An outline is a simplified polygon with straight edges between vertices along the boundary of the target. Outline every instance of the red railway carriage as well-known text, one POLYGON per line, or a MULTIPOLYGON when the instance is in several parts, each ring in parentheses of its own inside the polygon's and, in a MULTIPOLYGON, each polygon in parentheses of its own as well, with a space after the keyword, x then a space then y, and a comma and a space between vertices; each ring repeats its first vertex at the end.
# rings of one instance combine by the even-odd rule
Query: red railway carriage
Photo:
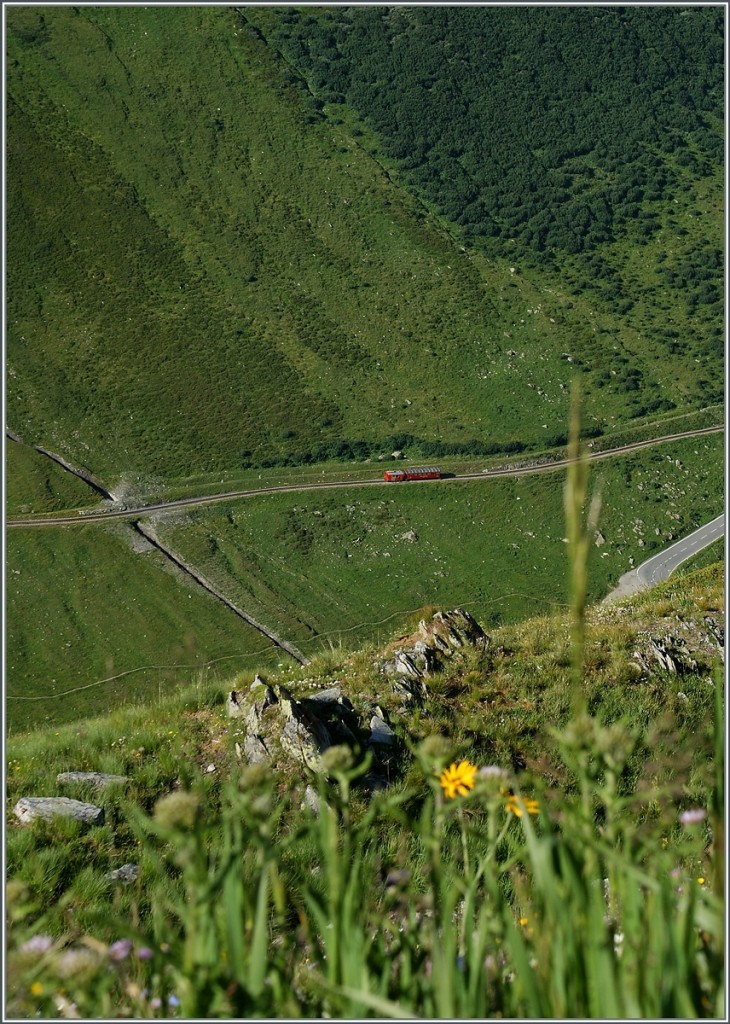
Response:
POLYGON ((389 482, 399 482, 409 480, 440 479, 442 475, 440 469, 436 467, 419 467, 414 468, 386 470, 384 474, 384 479, 389 482))

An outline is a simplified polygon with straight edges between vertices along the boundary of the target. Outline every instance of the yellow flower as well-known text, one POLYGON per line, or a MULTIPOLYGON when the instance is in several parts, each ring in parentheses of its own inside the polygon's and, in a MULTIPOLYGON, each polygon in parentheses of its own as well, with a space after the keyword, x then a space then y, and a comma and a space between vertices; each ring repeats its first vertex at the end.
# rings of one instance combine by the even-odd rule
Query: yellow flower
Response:
POLYGON ((451 799, 459 795, 466 795, 470 789, 474 789, 477 768, 468 761, 461 761, 458 765, 454 762, 451 766, 443 771, 439 778, 440 783, 447 798, 451 799))
POLYGON ((526 917, 521 917, 519 920, 519 924, 524 927, 528 924, 529 919, 526 917))
POLYGON ((697 880, 698 884, 703 885, 705 881, 704 877, 701 876, 697 878, 697 880))
POLYGON ((43 991, 43 987, 40 982, 36 981, 30 987, 31 994, 35 996, 40 996, 43 991))
POLYGON ((523 798, 510 794, 505 805, 505 809, 507 813, 511 813, 518 817, 522 817, 524 809, 528 814, 535 815, 539 814, 539 805, 536 800, 529 798, 523 798))

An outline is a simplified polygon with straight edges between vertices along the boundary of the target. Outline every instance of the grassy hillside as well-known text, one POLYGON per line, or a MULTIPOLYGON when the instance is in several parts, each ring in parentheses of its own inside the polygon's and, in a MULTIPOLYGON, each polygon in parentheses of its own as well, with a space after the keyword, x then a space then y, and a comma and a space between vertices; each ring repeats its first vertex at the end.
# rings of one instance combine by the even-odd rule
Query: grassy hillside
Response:
POLYGON ((46 457, 27 446, 7 440, 6 445, 6 458, 5 462, 7 479, 13 483, 7 495, 6 516, 17 516, 26 513, 54 512, 98 505, 100 496, 93 489, 46 457))
MULTIPOLYGON (((318 659, 305 670, 267 677, 301 695, 336 680, 367 716, 375 700, 389 708, 400 745, 386 790, 371 794, 338 746, 320 779, 299 766, 247 768, 236 759, 237 722, 226 720, 224 690, 249 687, 251 673, 87 722, 11 738, 9 749, 7 856, 8 891, 9 1005, 19 1016, 52 1016, 69 1008, 84 1017, 338 1017, 603 1018, 720 1016, 723 996, 724 870, 717 836, 722 834, 723 733, 717 652, 706 636, 707 615, 721 621, 724 605, 722 566, 715 565, 590 615, 581 688, 592 714, 571 717, 569 622, 558 614, 491 631, 487 650, 463 650, 429 680, 425 706, 404 712, 373 665, 383 648, 318 659), (92 796, 107 812, 104 825, 94 828, 56 820, 22 828, 10 811, 21 795, 58 793, 57 772, 70 770, 107 771, 130 779, 92 796), (646 654, 648 638, 680 634, 698 668, 669 674, 646 654), (470 792, 450 799, 437 774, 454 758, 485 769, 470 792), (313 815, 300 805, 308 783, 332 809, 313 815), (110 882, 105 874, 123 864, 140 866, 131 885, 110 882), (650 658, 647 670, 638 668, 636 651, 650 658)), ((79 782, 67 794, 88 799, 92 793, 79 782)))
POLYGON ((6 541, 7 586, 6 663, 7 723, 12 732, 103 713, 119 703, 132 704, 170 693, 198 678, 238 665, 273 662, 268 641, 203 590, 172 574, 162 556, 149 548, 142 549, 130 526, 10 531, 6 541))
POLYGON ((656 402, 722 393, 723 19, 717 8, 634 7, 615 9, 464 8, 437 5, 418 10, 382 8, 279 11, 253 9, 245 14, 286 57, 333 120, 345 117, 369 148, 434 211, 444 218, 454 235, 490 257, 507 258, 574 302, 573 317, 598 315, 598 337, 577 341, 569 351, 587 366, 593 387, 632 392, 638 406, 648 404, 643 361, 631 358, 649 349, 673 367, 668 375, 658 374, 666 390, 651 397, 656 402))
MULTIPOLYGON (((462 605, 490 626, 566 606, 565 575, 564 472, 513 479, 383 487, 307 494, 279 494, 153 518, 160 539, 189 562, 241 608, 310 655, 332 645, 349 649, 384 636, 404 614, 431 604, 462 605)), ((70 529, 11 531, 8 536, 8 721, 16 729, 39 721, 65 721, 104 711, 114 701, 133 701, 173 690, 209 659, 223 659, 216 671, 230 664, 286 661, 260 636, 207 595, 166 572, 160 554, 134 552, 131 527, 86 526, 70 529), (55 695, 131 669, 131 675, 60 698, 55 695), (48 697, 48 702, 15 699, 27 695, 48 697)), ((600 600, 622 573, 722 509, 722 434, 664 445, 595 465, 591 485, 602 488, 601 546, 591 548, 589 600, 600 600)))
MULTIPOLYGON (((292 72, 232 8, 15 8, 8 12, 8 423, 26 437, 73 457, 113 484, 147 474, 165 479, 270 462, 319 458, 347 442, 396 440, 400 434, 451 444, 538 445, 563 433, 570 376, 581 362, 587 372, 586 423, 597 430, 674 401, 711 400, 714 375, 700 388, 690 353, 670 353, 626 326, 620 314, 590 302, 576 302, 569 285, 464 247, 385 173, 346 124, 325 118, 292 72), (612 386, 593 391, 599 373, 609 374, 612 386)), ((708 218, 717 204, 708 194, 708 218)))
MULTIPOLYGON (((433 603, 465 606, 484 622, 513 621, 566 604, 565 588, 554 581, 563 579, 566 555, 563 501, 564 472, 481 482, 460 482, 309 495, 272 495, 226 508, 210 507, 157 525, 158 534, 242 605, 310 651, 320 646, 314 637, 349 646, 382 635, 390 616, 433 603)), ((680 442, 595 465, 591 485, 602 489, 601 546, 591 548, 590 600, 600 600, 622 573, 722 509, 722 435, 680 442)))

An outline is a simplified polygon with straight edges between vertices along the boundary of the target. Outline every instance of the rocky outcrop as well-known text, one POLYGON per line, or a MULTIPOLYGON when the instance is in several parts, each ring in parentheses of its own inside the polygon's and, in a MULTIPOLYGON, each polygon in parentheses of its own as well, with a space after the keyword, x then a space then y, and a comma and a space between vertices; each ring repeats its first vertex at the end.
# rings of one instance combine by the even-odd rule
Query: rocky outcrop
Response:
MULTIPOLYGON (((316 772, 322 772, 322 754, 331 747, 345 745, 358 756, 369 750, 375 760, 372 775, 373 789, 380 785, 379 771, 388 769, 399 749, 398 736, 382 706, 372 704, 358 712, 337 679, 326 689, 295 695, 282 684, 270 685, 257 674, 248 690, 230 691, 227 703, 228 716, 240 727, 233 730, 237 758, 250 764, 269 764, 273 767, 299 763, 316 772)), ((417 633, 408 639, 409 643, 393 650, 388 658, 375 665, 389 678, 394 693, 400 697, 403 707, 423 703, 428 694, 425 679, 442 668, 447 660, 469 648, 487 649, 490 640, 474 618, 462 608, 447 612, 438 612, 429 620, 422 620, 417 633)), ((305 678, 297 687, 316 686, 315 680, 305 678)))
POLYGON ((650 674, 658 668, 671 674, 679 675, 698 669, 697 661, 691 657, 685 639, 669 635, 665 637, 648 637, 648 645, 645 649, 634 651, 633 658, 645 673, 650 674))
POLYGON ((236 741, 237 756, 251 764, 269 763, 273 765, 298 762, 315 771, 321 771, 321 755, 331 746, 345 744, 355 751, 363 750, 367 739, 353 705, 338 685, 297 698, 284 685, 270 686, 257 675, 248 691, 231 691, 228 700, 228 717, 240 720, 242 742, 236 741))
POLYGON ((409 645, 396 648, 391 657, 379 665, 382 671, 391 678, 393 689, 406 704, 421 704, 428 694, 425 678, 444 667, 445 661, 453 656, 455 652, 471 647, 486 650, 489 645, 489 639, 475 619, 466 610, 458 608, 451 611, 435 613, 430 620, 420 620, 418 633, 406 640, 409 645))
POLYGON ((458 608, 448 612, 438 612, 434 614, 430 623, 422 620, 419 625, 419 629, 426 644, 446 654, 460 648, 471 646, 486 648, 489 642, 488 638, 479 624, 470 613, 463 609, 458 608))
POLYGON ((49 820, 59 817, 69 817, 82 822, 95 825, 101 825, 104 821, 104 810, 92 804, 63 797, 23 797, 18 800, 13 811, 23 825, 38 819, 49 820))
MULTIPOLYGON (((278 737, 281 750, 294 760, 298 760, 314 771, 321 771, 321 756, 327 748, 333 745, 331 736, 324 722, 313 708, 302 701, 295 699, 285 687, 280 687, 280 709, 284 723, 278 737)), ((327 706, 323 701, 321 705, 323 710, 327 706)))
POLYGON ((720 655, 721 660, 724 662, 724 643, 725 635, 724 626, 711 616, 705 616, 703 622, 708 631, 709 636, 708 639, 710 643, 714 643, 720 655))

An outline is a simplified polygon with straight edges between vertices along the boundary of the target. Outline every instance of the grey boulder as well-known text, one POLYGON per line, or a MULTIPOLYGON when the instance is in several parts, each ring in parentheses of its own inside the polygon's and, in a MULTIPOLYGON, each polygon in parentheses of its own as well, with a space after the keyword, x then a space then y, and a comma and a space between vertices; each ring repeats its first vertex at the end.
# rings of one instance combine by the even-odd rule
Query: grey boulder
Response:
POLYGON ((38 819, 51 820, 57 817, 69 817, 89 824, 100 825, 104 822, 104 809, 97 806, 80 801, 63 797, 21 797, 14 807, 14 812, 23 825, 38 819))

